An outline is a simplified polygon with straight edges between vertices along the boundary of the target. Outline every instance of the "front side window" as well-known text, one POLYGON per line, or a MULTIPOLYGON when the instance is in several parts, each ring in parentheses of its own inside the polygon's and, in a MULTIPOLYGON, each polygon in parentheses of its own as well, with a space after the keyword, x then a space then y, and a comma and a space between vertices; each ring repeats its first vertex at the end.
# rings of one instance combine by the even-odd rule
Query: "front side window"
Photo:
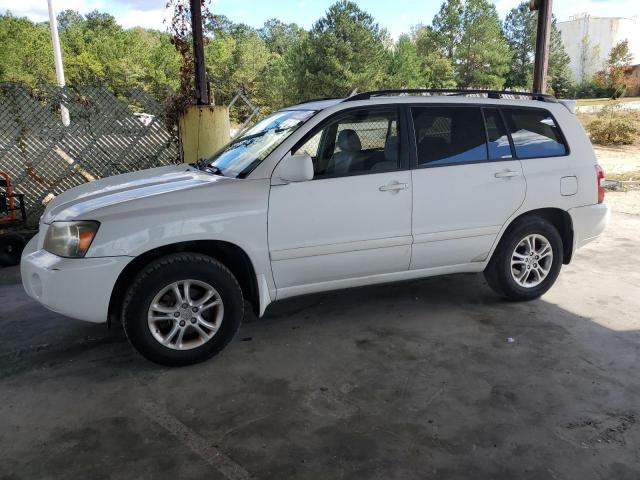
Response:
POLYGON ((541 109, 529 109, 505 108, 501 110, 505 115, 507 126, 513 141, 517 157, 525 159, 530 158, 561 156, 568 152, 558 128, 549 112, 541 109))
POLYGON ((482 115, 479 107, 415 107, 411 109, 416 138, 418 166, 429 165, 464 163, 487 160, 487 146, 482 115))
POLYGON ((399 168, 398 115, 397 110, 362 109, 344 114, 315 133, 294 150, 294 154, 308 154, 313 158, 315 178, 331 177, 348 175, 389 171, 399 168))
POLYGON ((248 174, 287 138, 317 112, 306 110, 292 110, 275 112, 258 123, 239 137, 233 140, 225 147, 207 160, 208 167, 225 176, 242 177, 248 174))

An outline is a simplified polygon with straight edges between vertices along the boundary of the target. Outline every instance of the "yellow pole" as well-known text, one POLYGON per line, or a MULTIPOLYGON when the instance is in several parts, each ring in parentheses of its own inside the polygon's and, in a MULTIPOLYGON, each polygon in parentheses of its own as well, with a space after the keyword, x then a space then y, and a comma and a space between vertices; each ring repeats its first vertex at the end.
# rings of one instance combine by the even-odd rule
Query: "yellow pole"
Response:
POLYGON ((230 125, 228 108, 224 106, 202 105, 193 105, 188 107, 179 122, 179 131, 183 163, 194 163, 201 159, 206 159, 223 147, 230 141, 230 125))

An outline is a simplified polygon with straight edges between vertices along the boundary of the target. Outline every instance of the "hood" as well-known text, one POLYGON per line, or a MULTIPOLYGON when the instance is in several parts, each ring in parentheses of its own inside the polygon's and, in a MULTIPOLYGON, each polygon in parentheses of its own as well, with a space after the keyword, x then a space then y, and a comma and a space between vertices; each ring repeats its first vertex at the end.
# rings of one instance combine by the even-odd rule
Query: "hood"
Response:
POLYGON ((55 220, 92 220, 92 213, 100 209, 122 203, 181 190, 189 189, 204 185, 209 185, 218 181, 231 180, 223 177, 202 172, 185 164, 181 164, 145 170, 106 178, 85 184, 71 189, 54 198, 48 205, 43 215, 42 222, 49 224, 55 220))

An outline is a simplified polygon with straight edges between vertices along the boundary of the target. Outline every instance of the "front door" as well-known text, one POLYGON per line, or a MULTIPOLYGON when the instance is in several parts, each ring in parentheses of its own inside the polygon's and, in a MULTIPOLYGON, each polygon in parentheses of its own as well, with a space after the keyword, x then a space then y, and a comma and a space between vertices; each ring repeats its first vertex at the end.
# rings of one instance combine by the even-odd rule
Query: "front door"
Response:
POLYGON ((417 148, 417 165, 413 173, 413 228, 414 242, 411 265, 412 269, 455 266, 485 261, 504 223, 520 206, 525 199, 526 185, 520 161, 513 158, 510 143, 500 112, 495 108, 482 108, 475 106, 426 106, 412 107, 411 111, 417 148))
POLYGON ((365 278, 408 270, 411 252, 411 173, 406 167, 409 163, 403 161, 404 149, 399 137, 403 132, 397 108, 361 108, 342 113, 322 125, 308 136, 293 150, 292 154, 309 153, 314 161, 314 179, 310 181, 271 186, 268 220, 269 247, 273 272, 279 298, 306 292, 349 286, 365 278))

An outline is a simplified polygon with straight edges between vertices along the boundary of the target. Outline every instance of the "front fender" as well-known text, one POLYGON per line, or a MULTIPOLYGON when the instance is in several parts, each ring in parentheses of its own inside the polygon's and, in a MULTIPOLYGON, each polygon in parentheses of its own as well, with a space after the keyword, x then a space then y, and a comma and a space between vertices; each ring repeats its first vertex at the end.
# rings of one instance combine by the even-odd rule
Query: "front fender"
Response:
POLYGON ((95 239, 87 254, 87 258, 125 256, 134 258, 155 249, 184 242, 217 240, 234 244, 246 252, 257 274, 266 276, 270 289, 274 287, 269 260, 267 232, 267 220, 268 198, 270 185, 268 180, 240 180, 232 182, 192 189, 186 192, 176 191, 153 197, 143 198, 111 206, 95 212, 91 220, 97 220, 101 224, 95 239))

